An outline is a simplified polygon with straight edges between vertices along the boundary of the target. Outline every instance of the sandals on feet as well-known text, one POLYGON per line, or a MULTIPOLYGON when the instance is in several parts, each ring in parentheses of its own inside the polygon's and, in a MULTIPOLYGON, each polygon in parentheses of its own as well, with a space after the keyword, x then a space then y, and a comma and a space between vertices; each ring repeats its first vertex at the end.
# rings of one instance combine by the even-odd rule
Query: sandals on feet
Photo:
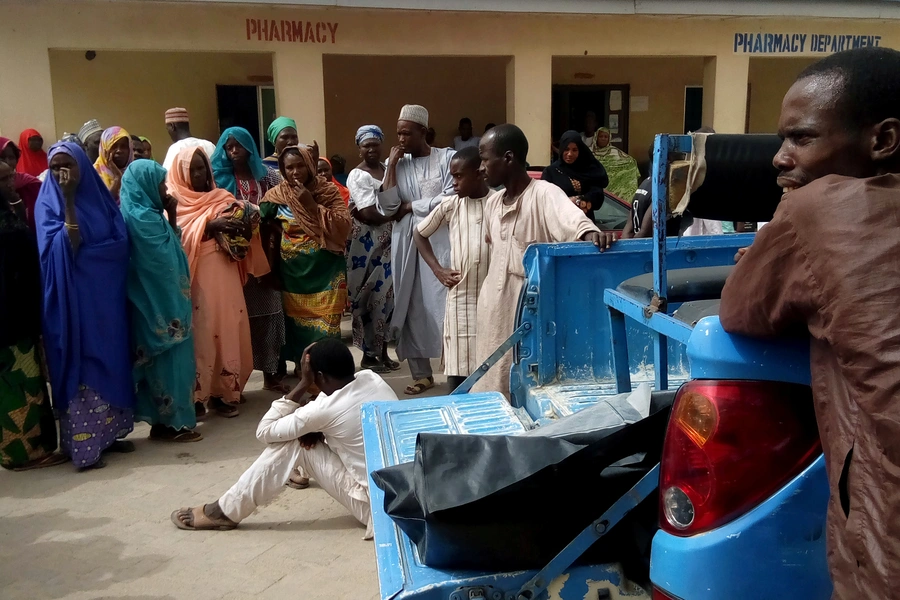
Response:
POLYGON ((220 399, 213 399, 211 402, 211 408, 219 415, 225 418, 233 418, 239 416, 240 412, 237 406, 226 403, 220 399))
POLYGON ((165 430, 159 431, 150 431, 149 439, 153 441, 158 441, 182 443, 188 443, 201 441, 204 437, 200 433, 189 429, 183 430, 176 430, 167 427, 165 430))
POLYGON ((238 525, 228 518, 216 519, 212 519, 205 514, 205 505, 193 508, 187 507, 174 511, 171 515, 171 520, 179 529, 186 530, 217 530, 222 531, 235 529, 238 525), (184 521, 181 517, 186 517, 190 513, 192 520, 190 524, 184 521))
POLYGON ((404 393, 407 395, 418 395, 431 388, 434 387, 434 380, 432 376, 414 381, 413 385, 407 386, 404 393))
POLYGON ((58 465, 67 462, 70 460, 68 456, 54 452, 43 457, 27 463, 18 467, 11 468, 11 471, 20 472, 38 469, 58 465))

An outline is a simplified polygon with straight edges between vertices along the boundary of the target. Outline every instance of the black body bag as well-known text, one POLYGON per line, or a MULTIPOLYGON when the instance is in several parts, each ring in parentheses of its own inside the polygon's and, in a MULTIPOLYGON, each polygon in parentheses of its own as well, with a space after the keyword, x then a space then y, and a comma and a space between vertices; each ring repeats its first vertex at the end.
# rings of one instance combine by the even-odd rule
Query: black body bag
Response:
MULTIPOLYGON (((557 437, 535 435, 501 436, 418 434, 414 461, 382 469, 371 474, 377 486, 385 492, 384 510, 415 544, 419 558, 427 567, 503 571, 540 568, 622 496, 659 462, 671 405, 667 404, 643 420, 597 431, 557 437)), ((584 558, 593 562, 611 562, 640 563, 642 572, 649 564, 649 545, 657 526, 658 493, 654 493, 598 542, 584 558)))

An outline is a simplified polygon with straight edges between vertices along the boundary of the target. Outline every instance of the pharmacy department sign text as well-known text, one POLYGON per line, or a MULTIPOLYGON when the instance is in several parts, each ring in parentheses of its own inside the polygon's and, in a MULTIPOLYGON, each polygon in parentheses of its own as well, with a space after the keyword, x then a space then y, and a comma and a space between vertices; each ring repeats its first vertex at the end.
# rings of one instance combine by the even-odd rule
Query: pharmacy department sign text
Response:
POLYGON ((873 47, 881 45, 882 35, 823 34, 791 33, 734 33, 734 52, 740 54, 828 54, 863 47, 873 47))

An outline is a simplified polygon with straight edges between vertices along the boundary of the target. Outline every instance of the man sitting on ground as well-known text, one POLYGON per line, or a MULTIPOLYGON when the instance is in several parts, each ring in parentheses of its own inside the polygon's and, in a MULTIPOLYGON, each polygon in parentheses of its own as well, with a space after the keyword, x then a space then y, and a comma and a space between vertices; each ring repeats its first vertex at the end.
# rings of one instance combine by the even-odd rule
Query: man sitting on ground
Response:
POLYGON ((349 510, 358 521, 367 527, 365 539, 372 539, 372 528, 360 409, 365 402, 398 399, 390 387, 377 375, 368 369, 355 374, 355 363, 350 351, 341 340, 327 338, 310 345, 303 354, 300 383, 283 398, 275 401, 258 426, 257 438, 268 445, 261 455, 229 490, 218 501, 198 507, 177 509, 170 517, 177 527, 188 530, 233 529, 257 508, 270 502, 283 490, 294 467, 300 466, 332 497, 349 510), (304 397, 314 384, 321 392, 316 398, 304 397))
POLYGON ((779 125, 783 144, 773 162, 780 172, 778 183, 786 192, 771 222, 761 229, 751 247, 738 253, 739 260, 722 293, 720 316, 722 326, 729 332, 762 337, 801 333, 810 335, 811 383, 830 491, 826 525, 827 560, 834 585, 833 599, 896 598, 900 589, 900 313, 894 304, 900 296, 900 162, 900 52, 884 48, 866 48, 833 54, 803 71, 784 97, 779 125))

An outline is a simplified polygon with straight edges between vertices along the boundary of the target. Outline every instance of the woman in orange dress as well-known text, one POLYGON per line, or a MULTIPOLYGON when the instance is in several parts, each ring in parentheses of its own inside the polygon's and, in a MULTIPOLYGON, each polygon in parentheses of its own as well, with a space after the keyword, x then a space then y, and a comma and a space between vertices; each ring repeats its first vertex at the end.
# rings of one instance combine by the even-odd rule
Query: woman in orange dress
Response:
POLYGON ((206 406, 225 417, 237 417, 241 392, 253 369, 253 357, 248 314, 242 288, 250 275, 260 277, 270 270, 259 241, 247 220, 237 216, 250 209, 227 191, 215 186, 209 159, 201 148, 186 148, 180 152, 167 176, 169 192, 178 199, 177 221, 182 233, 182 244, 188 259, 190 275, 197 377, 194 398, 198 419, 206 415, 206 406), (236 249, 224 243, 227 239, 232 240, 236 249))

